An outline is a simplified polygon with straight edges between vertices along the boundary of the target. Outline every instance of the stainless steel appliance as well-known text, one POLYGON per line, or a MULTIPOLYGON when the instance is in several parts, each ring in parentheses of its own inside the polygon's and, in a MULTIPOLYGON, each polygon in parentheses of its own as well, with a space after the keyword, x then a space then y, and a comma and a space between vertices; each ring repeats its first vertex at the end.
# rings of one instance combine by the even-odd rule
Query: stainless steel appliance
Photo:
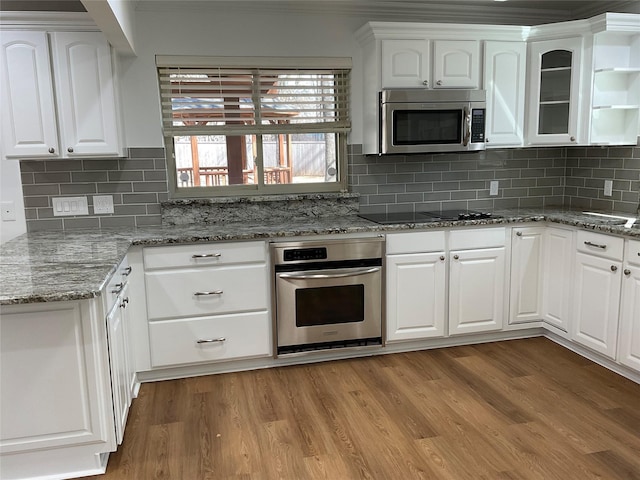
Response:
POLYGON ((310 241, 275 243, 271 244, 271 255, 275 276, 274 281, 275 297, 275 331, 277 355, 296 353, 322 349, 374 345, 382 345, 382 301, 384 237, 323 241, 310 241))
POLYGON ((380 108, 379 117, 380 139, 379 154, 400 154, 442 152, 476 151, 485 149, 485 126, 486 94, 485 90, 452 90, 398 89, 391 89, 380 92, 380 108))
POLYGON ((494 218, 500 218, 500 216, 486 211, 478 211, 472 210, 461 209, 457 210, 448 210, 417 212, 399 212, 359 214, 360 217, 367 219, 379 224, 426 223, 444 221, 467 220, 478 220, 494 218))

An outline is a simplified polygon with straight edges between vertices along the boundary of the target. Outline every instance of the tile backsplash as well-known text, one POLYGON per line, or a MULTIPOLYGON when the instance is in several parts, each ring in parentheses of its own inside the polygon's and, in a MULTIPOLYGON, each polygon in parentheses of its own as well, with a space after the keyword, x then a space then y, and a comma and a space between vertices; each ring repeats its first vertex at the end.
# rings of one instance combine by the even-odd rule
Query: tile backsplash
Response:
POLYGON ((163 148, 131 148, 127 158, 99 159, 39 160, 22 160, 20 164, 27 226, 27 231, 68 229, 77 228, 96 228, 153 225, 160 225, 161 221, 160 203, 168 198, 167 174, 163 148), (60 196, 86 196, 89 204, 89 215, 70 217, 54 217, 51 198, 60 196), (92 201, 93 195, 112 195, 114 205, 114 214, 93 215, 92 201))
MULTIPOLYGON (((640 202, 640 147, 557 147, 490 150, 475 153, 397 156, 364 156, 360 145, 350 145, 348 167, 349 190, 360 195, 360 210, 364 212, 389 212, 403 210, 427 210, 457 208, 486 209, 564 206, 621 212, 636 213, 640 202), (613 180, 612 197, 604 197, 604 180, 613 180), (489 196, 489 190, 491 180, 499 181, 498 196, 489 196)), ((158 225, 162 222, 160 203, 168 199, 166 167, 163 148, 131 148, 125 159, 22 160, 21 169, 27 227, 28 231, 60 229, 158 225), (87 196, 91 215, 74 217, 54 217, 51 198, 58 196, 87 196), (113 195, 115 214, 93 215, 92 195, 113 195)))

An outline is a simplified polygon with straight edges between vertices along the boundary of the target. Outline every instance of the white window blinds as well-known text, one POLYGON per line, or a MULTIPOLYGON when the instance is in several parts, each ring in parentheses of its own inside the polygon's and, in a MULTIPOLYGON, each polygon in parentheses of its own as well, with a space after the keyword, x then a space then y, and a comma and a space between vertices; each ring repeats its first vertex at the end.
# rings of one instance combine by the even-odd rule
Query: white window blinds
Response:
POLYGON ((206 59, 198 58, 191 66, 183 62, 178 66, 169 65, 170 59, 158 62, 162 112, 165 135, 210 135, 214 134, 235 135, 277 133, 335 133, 348 131, 350 127, 349 110, 349 68, 315 68, 309 65, 305 68, 228 66, 206 65, 206 59))

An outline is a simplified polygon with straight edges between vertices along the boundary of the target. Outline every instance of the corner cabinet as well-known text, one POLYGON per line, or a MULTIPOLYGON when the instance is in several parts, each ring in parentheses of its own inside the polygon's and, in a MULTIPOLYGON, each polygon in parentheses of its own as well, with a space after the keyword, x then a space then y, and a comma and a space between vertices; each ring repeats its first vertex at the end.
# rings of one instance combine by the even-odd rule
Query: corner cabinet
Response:
POLYGON ((528 142, 533 145, 571 145, 578 143, 579 127, 580 105, 583 100, 580 91, 582 47, 583 37, 576 37, 557 40, 538 41, 530 43, 530 76, 528 128, 528 142))
POLYGON ((545 227, 523 227, 512 229, 511 248, 510 302, 509 325, 525 324, 540 321, 542 317, 542 311, 544 268, 544 239, 545 227))
POLYGON ((52 32, 5 30, 1 34, 2 46, 0 53, 0 99, 4 107, 1 115, 3 140, 3 156, 7 158, 65 158, 89 156, 121 156, 123 152, 119 120, 119 109, 110 46, 101 32, 52 32))
POLYGON ((624 265, 622 284, 622 297, 620 319, 618 361, 640 373, 640 240, 629 240, 627 248, 627 259, 624 265))

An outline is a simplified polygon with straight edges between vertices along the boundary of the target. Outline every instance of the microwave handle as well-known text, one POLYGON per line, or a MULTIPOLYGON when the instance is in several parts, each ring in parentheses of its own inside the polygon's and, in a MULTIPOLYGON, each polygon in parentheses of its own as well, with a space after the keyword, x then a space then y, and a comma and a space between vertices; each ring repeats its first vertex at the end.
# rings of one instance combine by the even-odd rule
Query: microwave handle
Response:
POLYGON ((467 146, 469 143, 471 135, 471 113, 469 107, 465 106, 463 110, 463 146, 467 146))

